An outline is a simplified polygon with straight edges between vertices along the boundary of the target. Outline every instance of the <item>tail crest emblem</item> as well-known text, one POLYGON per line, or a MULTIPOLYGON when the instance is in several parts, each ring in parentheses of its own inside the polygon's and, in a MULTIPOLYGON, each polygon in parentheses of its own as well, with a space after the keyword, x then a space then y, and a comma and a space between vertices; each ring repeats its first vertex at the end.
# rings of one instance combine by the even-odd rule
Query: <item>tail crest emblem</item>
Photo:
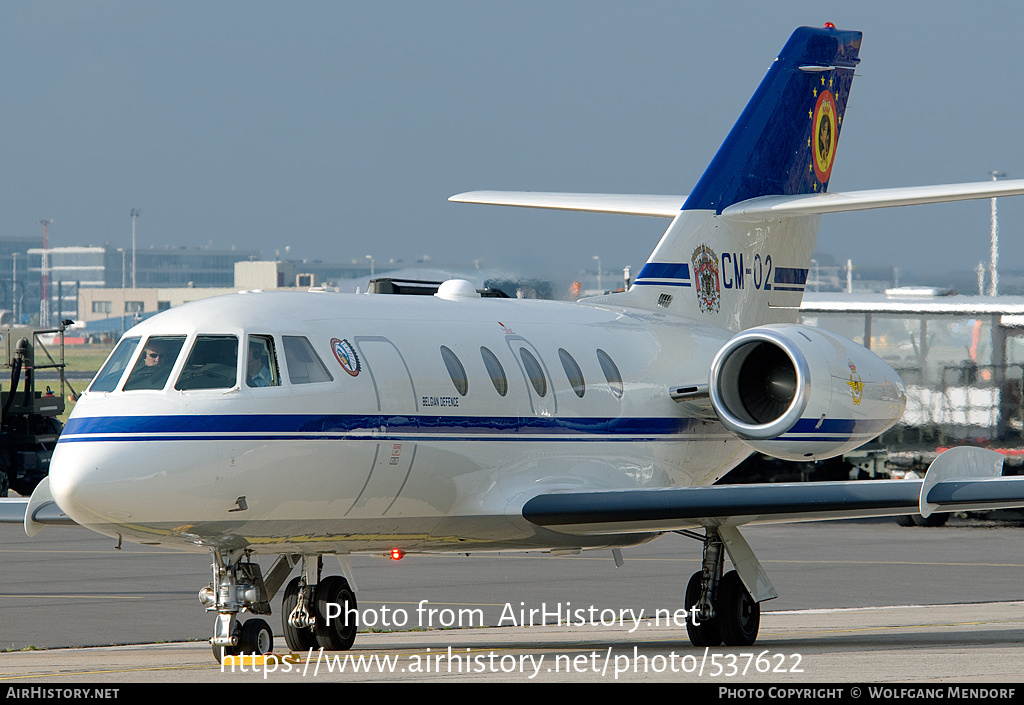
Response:
POLYGON ((693 252, 692 261, 698 301, 701 311, 708 313, 717 313, 720 307, 721 295, 719 264, 718 256, 707 244, 701 244, 693 252))
POLYGON ((838 112, 836 107, 835 98, 830 90, 824 89, 817 93, 817 101, 812 116, 813 134, 812 157, 812 168, 819 182, 824 186, 829 180, 836 150, 835 148, 838 134, 838 112))

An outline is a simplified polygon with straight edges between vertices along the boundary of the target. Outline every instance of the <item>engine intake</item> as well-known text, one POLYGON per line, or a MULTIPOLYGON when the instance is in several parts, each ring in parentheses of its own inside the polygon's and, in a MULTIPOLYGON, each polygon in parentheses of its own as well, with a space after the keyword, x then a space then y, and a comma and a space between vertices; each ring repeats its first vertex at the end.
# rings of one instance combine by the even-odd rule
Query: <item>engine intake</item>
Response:
POLYGON ((734 337, 719 351, 712 365, 709 390, 712 405, 721 422, 756 450, 782 459, 799 460, 831 457, 861 445, 893 425, 901 417, 906 404, 902 382, 892 368, 874 353, 843 337, 813 327, 795 324, 781 324, 756 327, 734 337))

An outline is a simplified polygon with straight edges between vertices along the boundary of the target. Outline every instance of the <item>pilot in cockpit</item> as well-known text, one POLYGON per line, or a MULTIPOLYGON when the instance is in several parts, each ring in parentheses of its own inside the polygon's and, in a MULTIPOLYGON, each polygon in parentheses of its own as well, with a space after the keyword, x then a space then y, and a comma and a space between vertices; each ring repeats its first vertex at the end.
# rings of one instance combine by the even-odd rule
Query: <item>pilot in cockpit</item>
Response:
POLYGON ((171 368, 184 340, 184 336, 163 336, 161 337, 150 337, 147 341, 139 358, 132 372, 124 386, 125 391, 141 389, 162 389, 170 373, 171 368))
POLYGON ((162 340, 150 338, 143 351, 143 362, 145 367, 158 367, 166 364, 165 355, 165 346, 162 340))
POLYGON ((272 374, 267 362, 265 342, 257 338, 251 338, 248 345, 247 369, 246 374, 247 385, 251 387, 261 387, 276 386, 272 374))

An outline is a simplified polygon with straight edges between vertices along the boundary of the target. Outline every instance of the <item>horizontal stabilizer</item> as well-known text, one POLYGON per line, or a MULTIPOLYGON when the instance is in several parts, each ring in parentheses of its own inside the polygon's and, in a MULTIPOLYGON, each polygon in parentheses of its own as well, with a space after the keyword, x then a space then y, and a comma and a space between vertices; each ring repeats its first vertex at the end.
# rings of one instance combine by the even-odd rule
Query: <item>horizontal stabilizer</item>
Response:
POLYGON ((1012 180, 866 190, 841 193, 802 194, 785 196, 763 196, 736 203, 724 209, 721 215, 734 219, 751 221, 792 216, 801 216, 957 201, 1017 195, 1024 195, 1024 179, 1012 180))
MULTIPOLYGON (((734 220, 751 221, 776 218, 814 215, 1020 195, 1024 195, 1024 179, 864 190, 851 192, 764 196, 741 201, 724 209, 722 215, 734 220)), ((448 199, 453 202, 524 207, 674 218, 688 197, 683 195, 557 193, 553 192, 475 191, 455 195, 448 199)))
POLYGON ((536 208, 672 218, 678 214, 688 196, 684 195, 607 194, 503 191, 475 191, 455 195, 449 198, 450 202, 526 207, 536 208))

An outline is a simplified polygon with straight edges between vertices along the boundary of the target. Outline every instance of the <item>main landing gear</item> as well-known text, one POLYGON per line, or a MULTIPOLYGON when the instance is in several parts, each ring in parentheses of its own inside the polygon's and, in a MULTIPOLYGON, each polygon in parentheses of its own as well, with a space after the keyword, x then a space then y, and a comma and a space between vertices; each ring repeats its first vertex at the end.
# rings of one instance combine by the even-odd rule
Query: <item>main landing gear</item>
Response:
MULTIPOLYGON (((704 545, 702 569, 691 576, 685 591, 684 604, 687 611, 687 632, 692 644, 696 646, 712 647, 721 645, 732 646, 748 646, 754 643, 758 634, 760 619, 760 606, 747 589, 736 570, 723 574, 725 546, 719 527, 709 527, 703 537, 691 532, 678 532, 702 541, 704 545)), ((730 531, 742 544, 741 548, 749 548, 733 527, 730 531)), ((748 559, 760 570, 751 551, 748 559)), ((736 563, 737 556, 730 554, 736 563)), ((768 589, 774 594, 769 582, 768 589)))
POLYGON ((301 562, 300 575, 289 582, 285 590, 283 602, 283 629, 288 648, 294 651, 305 651, 309 649, 344 650, 351 648, 357 632, 356 598, 348 580, 340 576, 322 577, 322 557, 311 558, 299 555, 281 555, 264 578, 259 565, 250 560, 250 551, 246 549, 228 551, 213 549, 212 583, 199 591, 199 598, 208 611, 218 612, 211 641, 214 656, 219 663, 226 656, 245 654, 261 655, 273 651, 273 630, 263 618, 251 618, 243 622, 238 621, 239 612, 248 612, 254 615, 271 615, 270 601, 287 578, 293 567, 301 562))
POLYGON ((331 576, 321 579, 322 561, 318 556, 314 575, 309 575, 310 562, 303 558, 303 569, 299 576, 290 581, 285 591, 283 601, 283 628, 287 646, 294 651, 305 651, 322 648, 334 651, 350 649, 354 642, 357 630, 357 602, 354 592, 345 577, 331 576))

